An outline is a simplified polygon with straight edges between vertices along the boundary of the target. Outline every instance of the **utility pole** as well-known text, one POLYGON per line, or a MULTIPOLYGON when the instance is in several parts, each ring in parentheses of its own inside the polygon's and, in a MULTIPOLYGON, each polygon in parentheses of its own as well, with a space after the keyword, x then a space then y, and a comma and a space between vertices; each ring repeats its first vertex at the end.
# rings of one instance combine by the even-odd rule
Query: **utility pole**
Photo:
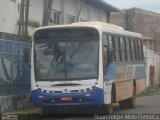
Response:
POLYGON ((53 2, 53 0, 44 0, 43 3, 44 7, 43 18, 42 22, 42 26, 47 26, 48 24, 48 23, 50 16, 51 11, 53 2))
POLYGON ((30 0, 26 0, 25 13, 25 28, 24 35, 27 36, 28 34, 28 24, 29 10, 30 0))
POLYGON ((74 21, 77 22, 79 21, 79 19, 82 7, 83 7, 84 0, 81 0, 81 3, 80 8, 77 15, 75 17, 74 21))
POLYGON ((19 23, 18 34, 19 36, 23 34, 23 30, 24 22, 24 2, 26 1, 22 0, 21 1, 20 12, 19 23))

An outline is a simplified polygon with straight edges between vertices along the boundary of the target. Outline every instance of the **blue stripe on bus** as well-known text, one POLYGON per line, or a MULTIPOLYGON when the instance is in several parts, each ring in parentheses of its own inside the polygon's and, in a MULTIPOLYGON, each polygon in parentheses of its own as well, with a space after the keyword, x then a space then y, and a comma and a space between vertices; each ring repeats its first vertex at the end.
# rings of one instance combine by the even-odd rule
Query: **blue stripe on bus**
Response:
POLYGON ((100 105, 104 104, 104 98, 103 89, 97 88, 96 88, 92 90, 88 93, 67 93, 55 94, 43 93, 38 90, 36 90, 32 91, 32 103, 39 106, 55 106, 70 105, 100 105), (46 96, 47 98, 47 99, 51 100, 52 98, 52 100, 64 97, 69 97, 78 99, 82 98, 83 99, 89 99, 89 101, 85 102, 71 102, 67 103, 69 102, 64 103, 66 102, 60 103, 62 102, 56 103, 49 103, 43 102, 46 100, 42 98, 38 98, 41 96, 46 96), (86 94, 89 94, 90 92, 91 96, 86 96, 86 94))
POLYGON ((134 78, 137 79, 144 79, 145 77, 145 66, 143 62, 127 63, 121 63, 123 62, 119 63, 118 62, 116 63, 111 63, 108 68, 107 71, 107 76, 108 80, 114 80, 118 78, 125 78, 126 70, 125 70, 128 65, 134 70, 133 73, 135 74, 134 78), (124 71, 118 71, 116 70, 120 67, 124 68, 124 71), (135 66, 135 71, 134 69, 135 66), (121 73, 116 73, 119 72, 121 73))

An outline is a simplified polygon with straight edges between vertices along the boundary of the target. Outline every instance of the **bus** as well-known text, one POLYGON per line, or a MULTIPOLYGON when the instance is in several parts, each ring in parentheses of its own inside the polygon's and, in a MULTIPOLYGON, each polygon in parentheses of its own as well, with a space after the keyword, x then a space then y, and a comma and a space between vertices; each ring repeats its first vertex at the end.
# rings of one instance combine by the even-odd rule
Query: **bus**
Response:
POLYGON ((124 109, 129 108, 134 108, 136 96, 145 89, 145 64, 144 59, 142 39, 142 35, 137 33, 131 32, 125 30, 121 27, 112 24, 97 22, 78 22, 67 25, 61 25, 42 27, 35 30, 33 35, 31 59, 31 78, 32 100, 33 104, 41 107, 45 113, 51 112, 55 112, 64 113, 63 111, 75 111, 81 108, 88 111, 90 111, 86 109, 90 108, 95 110, 95 113, 113 113, 113 103, 119 103, 120 108, 124 109))

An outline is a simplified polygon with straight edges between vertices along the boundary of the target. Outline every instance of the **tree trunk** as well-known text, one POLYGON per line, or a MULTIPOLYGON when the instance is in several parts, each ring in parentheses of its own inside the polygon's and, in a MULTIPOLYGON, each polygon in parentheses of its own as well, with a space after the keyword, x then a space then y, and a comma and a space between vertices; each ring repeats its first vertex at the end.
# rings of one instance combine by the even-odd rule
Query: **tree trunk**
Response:
POLYGON ((28 22, 29 12, 29 8, 30 0, 26 0, 25 13, 25 28, 24 35, 27 36, 28 34, 28 22))

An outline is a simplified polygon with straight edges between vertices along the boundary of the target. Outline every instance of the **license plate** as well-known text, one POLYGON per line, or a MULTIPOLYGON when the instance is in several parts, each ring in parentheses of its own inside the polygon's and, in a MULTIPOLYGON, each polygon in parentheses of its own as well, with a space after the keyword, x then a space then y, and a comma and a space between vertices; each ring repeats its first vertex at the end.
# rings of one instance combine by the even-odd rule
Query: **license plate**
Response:
POLYGON ((63 97, 59 99, 62 101, 72 101, 72 98, 70 97, 63 97))

